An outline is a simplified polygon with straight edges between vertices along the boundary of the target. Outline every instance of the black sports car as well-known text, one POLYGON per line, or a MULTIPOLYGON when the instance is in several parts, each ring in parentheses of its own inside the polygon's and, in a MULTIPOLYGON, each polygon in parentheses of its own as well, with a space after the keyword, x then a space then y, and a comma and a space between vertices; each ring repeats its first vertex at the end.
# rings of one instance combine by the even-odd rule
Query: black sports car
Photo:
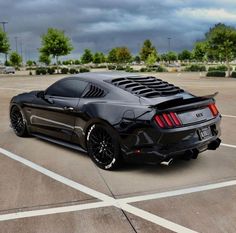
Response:
POLYGON ((12 98, 10 105, 10 118, 12 127, 18 136, 33 135, 50 141, 81 150, 87 151, 94 163, 104 169, 112 169, 121 164, 123 160, 139 160, 151 163, 169 164, 174 158, 196 159, 199 153, 208 149, 215 150, 220 144, 220 123, 221 117, 215 105, 214 95, 197 97, 174 85, 157 78, 148 76, 144 77, 134 74, 122 72, 98 72, 96 73, 84 73, 62 79, 53 84, 44 91, 34 91, 18 95, 12 98))

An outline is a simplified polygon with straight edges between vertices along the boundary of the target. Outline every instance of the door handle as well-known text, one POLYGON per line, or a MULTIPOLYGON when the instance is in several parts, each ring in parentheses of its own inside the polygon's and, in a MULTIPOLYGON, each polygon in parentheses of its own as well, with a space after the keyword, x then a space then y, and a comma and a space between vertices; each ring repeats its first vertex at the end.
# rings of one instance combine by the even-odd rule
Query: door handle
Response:
POLYGON ((66 111, 74 111, 74 108, 72 107, 65 106, 63 109, 66 111))

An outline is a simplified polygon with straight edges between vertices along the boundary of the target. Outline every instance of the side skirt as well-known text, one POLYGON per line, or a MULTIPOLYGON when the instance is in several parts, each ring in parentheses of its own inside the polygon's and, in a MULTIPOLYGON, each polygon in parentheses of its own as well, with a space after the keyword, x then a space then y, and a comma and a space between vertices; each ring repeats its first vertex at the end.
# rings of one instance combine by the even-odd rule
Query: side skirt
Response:
POLYGON ((40 134, 32 133, 30 134, 40 139, 42 139, 56 144, 66 147, 76 150, 81 151, 79 152, 87 153, 87 151, 78 145, 67 142, 61 140, 48 137, 40 134))

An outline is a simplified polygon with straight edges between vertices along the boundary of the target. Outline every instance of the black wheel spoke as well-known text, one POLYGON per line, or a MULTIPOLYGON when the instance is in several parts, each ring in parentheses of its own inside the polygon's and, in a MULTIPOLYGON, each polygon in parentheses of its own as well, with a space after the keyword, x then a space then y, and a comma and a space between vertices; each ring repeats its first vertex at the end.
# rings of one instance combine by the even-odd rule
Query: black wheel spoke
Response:
POLYGON ((23 132, 24 130, 24 122, 23 117, 19 109, 17 108, 13 108, 10 115, 11 121, 12 126, 16 133, 19 134, 23 132))
POLYGON ((112 136, 102 127, 98 127, 100 126, 96 127, 91 131, 89 141, 89 147, 91 150, 91 154, 96 161, 101 164, 106 165, 111 163, 114 158, 115 154, 115 149, 113 145, 113 143, 112 136))

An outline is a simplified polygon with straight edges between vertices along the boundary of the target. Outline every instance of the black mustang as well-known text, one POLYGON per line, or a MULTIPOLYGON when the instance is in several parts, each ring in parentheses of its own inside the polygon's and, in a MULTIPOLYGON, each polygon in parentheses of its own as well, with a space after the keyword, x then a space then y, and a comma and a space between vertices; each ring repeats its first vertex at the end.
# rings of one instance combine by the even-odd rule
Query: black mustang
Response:
POLYGON ((174 158, 197 158, 198 154, 208 149, 215 150, 220 144, 220 123, 221 117, 215 105, 214 95, 209 96, 197 97, 173 85, 154 77, 144 77, 135 74, 115 72, 102 72, 100 73, 85 73, 61 79, 43 91, 35 91, 18 95, 12 98, 10 105, 10 120, 15 133, 19 136, 33 135, 50 141, 81 150, 87 151, 94 163, 104 169, 112 169, 120 165, 123 159, 139 160, 151 163, 158 163, 169 164, 174 158))

